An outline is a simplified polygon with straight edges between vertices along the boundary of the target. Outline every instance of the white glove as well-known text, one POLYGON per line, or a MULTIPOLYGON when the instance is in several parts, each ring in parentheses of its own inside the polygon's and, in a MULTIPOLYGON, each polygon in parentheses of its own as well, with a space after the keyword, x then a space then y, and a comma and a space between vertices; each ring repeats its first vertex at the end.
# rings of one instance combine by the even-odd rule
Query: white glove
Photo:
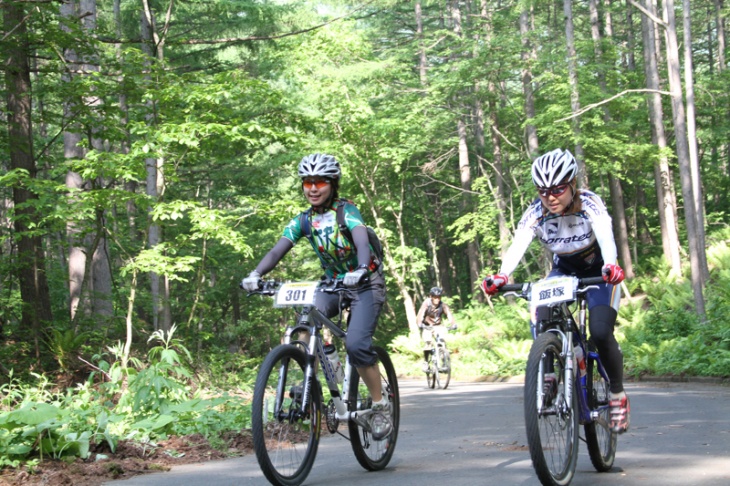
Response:
POLYGON ((351 272, 346 273, 342 283, 347 287, 357 287, 361 281, 367 273, 367 268, 359 268, 351 272))
POLYGON ((250 273, 248 277, 244 278, 241 283, 241 288, 249 292, 253 292, 259 289, 259 283, 262 276, 255 270, 250 273))

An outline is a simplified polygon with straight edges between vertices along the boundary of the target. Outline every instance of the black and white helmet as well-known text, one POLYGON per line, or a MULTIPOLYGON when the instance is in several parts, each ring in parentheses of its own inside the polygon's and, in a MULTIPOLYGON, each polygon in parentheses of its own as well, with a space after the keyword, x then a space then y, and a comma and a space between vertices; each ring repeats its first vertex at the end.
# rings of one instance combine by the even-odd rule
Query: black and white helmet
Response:
POLYGON ((442 295, 442 289, 438 287, 432 287, 430 291, 430 296, 439 297, 442 295))
POLYGON ((577 163, 573 155, 567 150, 556 149, 535 159, 532 165, 532 177, 534 184, 538 187, 551 187, 559 184, 564 181, 569 182, 575 178, 577 171, 577 163))
POLYGON ((299 163, 298 172, 299 177, 303 179, 307 177, 323 177, 335 180, 339 180, 341 173, 340 165, 334 156, 324 154, 316 153, 305 156, 299 163))

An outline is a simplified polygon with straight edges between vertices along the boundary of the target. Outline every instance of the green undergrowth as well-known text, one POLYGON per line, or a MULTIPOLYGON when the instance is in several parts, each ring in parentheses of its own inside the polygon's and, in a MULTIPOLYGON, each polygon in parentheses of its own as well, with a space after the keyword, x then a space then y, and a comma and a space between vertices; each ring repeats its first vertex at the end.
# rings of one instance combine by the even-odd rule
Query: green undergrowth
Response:
POLYGON ((207 438, 212 445, 223 449, 227 447, 222 438, 229 432, 237 432, 250 427, 250 413, 249 398, 252 392, 253 375, 251 363, 210 360, 206 368, 193 373, 192 358, 179 339, 174 338, 174 327, 169 333, 155 332, 149 340, 152 344, 145 361, 133 357, 123 364, 121 345, 107 349, 108 353, 96 356, 97 371, 85 382, 62 391, 44 375, 33 374, 31 380, 21 380, 12 376, 0 388, 0 468, 25 466, 31 469, 43 459, 89 458, 91 445, 113 453, 119 440, 132 440, 151 450, 156 447, 156 442, 171 436, 199 434, 207 438))

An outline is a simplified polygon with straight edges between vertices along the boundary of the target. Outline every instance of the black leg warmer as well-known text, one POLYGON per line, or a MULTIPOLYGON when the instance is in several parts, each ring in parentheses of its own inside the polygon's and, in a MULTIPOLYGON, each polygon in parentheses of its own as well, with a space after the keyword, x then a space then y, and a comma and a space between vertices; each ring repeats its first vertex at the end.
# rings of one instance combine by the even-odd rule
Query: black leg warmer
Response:
POLYGON ((590 335, 597 348, 602 363, 605 368, 610 380, 610 391, 613 393, 620 393, 623 389, 623 356, 619 345, 614 336, 614 330, 617 314, 616 310, 609 306, 605 305, 599 305, 590 310, 589 317, 589 325, 590 335))

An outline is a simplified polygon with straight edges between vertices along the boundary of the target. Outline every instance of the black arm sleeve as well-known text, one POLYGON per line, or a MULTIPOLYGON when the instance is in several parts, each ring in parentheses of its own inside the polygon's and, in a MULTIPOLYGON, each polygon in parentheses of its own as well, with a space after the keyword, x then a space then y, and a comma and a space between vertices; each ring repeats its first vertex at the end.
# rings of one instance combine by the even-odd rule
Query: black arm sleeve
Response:
POLYGON ((278 263, 289 251, 294 245, 288 238, 281 237, 275 245, 264 257, 259 263, 256 268, 256 271, 263 276, 274 268, 278 263))
POLYGON ((353 239, 353 243, 357 251, 358 263, 359 266, 369 266, 371 257, 370 253, 369 240, 366 226, 362 225, 358 225, 351 231, 353 239))

